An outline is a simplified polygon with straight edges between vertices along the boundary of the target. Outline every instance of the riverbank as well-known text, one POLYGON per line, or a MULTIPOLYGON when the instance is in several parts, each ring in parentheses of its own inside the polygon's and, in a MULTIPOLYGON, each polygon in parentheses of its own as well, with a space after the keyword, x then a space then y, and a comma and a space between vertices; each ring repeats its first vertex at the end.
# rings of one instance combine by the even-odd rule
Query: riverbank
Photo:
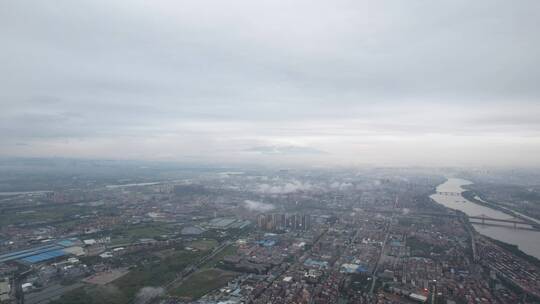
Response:
MULTIPOLYGON (((439 185, 434 194, 429 197, 438 205, 471 216, 477 216, 484 215, 496 219, 507 219, 510 217, 517 217, 505 210, 488 205, 478 200, 472 192, 467 192, 466 197, 462 194, 468 190, 461 186, 471 184, 469 181, 456 178, 451 178, 439 185)), ((473 233, 493 239, 511 246, 516 246, 513 250, 519 250, 522 254, 533 257, 537 260, 540 260, 540 232, 531 230, 519 230, 504 226, 494 226, 469 223, 468 217, 464 217, 467 223, 474 228, 473 233)), ((524 221, 528 225, 529 221, 524 221)))
POLYGON ((535 228, 540 229, 540 224, 531 219, 527 218, 516 212, 504 206, 500 206, 499 204, 486 201, 486 200, 482 199, 480 195, 472 190, 466 190, 460 194, 467 200, 473 203, 502 212, 511 216, 519 219, 535 228))
POLYGON ((515 255, 538 267, 540 267, 540 260, 533 256, 527 254, 520 250, 518 246, 516 245, 506 243, 486 236, 483 237, 485 237, 500 247, 508 251, 514 255, 515 255))

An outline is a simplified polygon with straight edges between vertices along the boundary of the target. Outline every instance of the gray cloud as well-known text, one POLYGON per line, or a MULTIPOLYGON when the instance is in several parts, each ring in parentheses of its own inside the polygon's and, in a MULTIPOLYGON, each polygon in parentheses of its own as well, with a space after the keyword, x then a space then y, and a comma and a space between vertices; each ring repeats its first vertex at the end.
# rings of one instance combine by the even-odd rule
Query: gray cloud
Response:
POLYGON ((259 146, 253 147, 245 150, 251 152, 256 152, 267 155, 283 155, 287 154, 290 155, 313 154, 325 154, 326 152, 310 147, 292 146, 259 146))
POLYGON ((339 1, 330 3, 321 1, 153 1, 113 1, 56 1, 54 5, 40 1, 5 1, 0 4, 0 66, 0 140, 4 143, 0 155, 190 159, 195 155, 204 160, 340 163, 374 162, 407 164, 460 163, 495 164, 539 164, 533 154, 540 152, 540 126, 535 118, 540 116, 540 66, 539 3, 535 1, 433 1, 339 1), (500 156, 485 157, 485 150, 500 156))

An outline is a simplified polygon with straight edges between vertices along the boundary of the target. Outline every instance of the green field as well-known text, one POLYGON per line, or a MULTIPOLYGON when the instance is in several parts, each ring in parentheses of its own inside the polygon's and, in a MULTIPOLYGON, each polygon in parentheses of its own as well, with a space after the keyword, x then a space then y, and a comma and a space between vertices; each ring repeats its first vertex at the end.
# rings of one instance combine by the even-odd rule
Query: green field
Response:
POLYGON ((63 205, 49 208, 32 208, 30 207, 25 210, 14 211, 0 214, 0 225, 18 224, 22 223, 26 224, 34 222, 45 222, 64 221, 75 220, 74 216, 77 215, 89 214, 93 209, 87 206, 67 205, 63 205))
POLYGON ((431 253, 435 253, 440 254, 444 252, 445 250, 446 249, 441 246, 435 245, 433 245, 415 237, 411 237, 406 240, 407 247, 408 246, 409 246, 411 250, 411 255, 415 256, 424 257, 431 257, 431 253))
POLYGON ((104 287, 91 286, 73 291, 63 296, 59 300, 54 302, 54 304, 81 303, 96 304, 100 303, 121 304, 133 303, 132 302, 137 292, 143 287, 149 286, 158 287, 163 285, 171 281, 175 278, 177 273, 181 272, 184 268, 201 257, 207 252, 180 251, 169 255, 163 259, 157 259, 154 262, 138 266, 133 269, 126 275, 116 280, 104 287))
POLYGON ((64 295, 58 300, 50 302, 50 304, 118 304, 122 304, 130 302, 122 292, 117 288, 113 286, 98 286, 93 285, 89 286, 86 286, 72 291, 64 295))
POLYGON ((200 258, 201 254, 187 251, 181 251, 158 262, 152 264, 139 267, 133 270, 125 276, 113 282, 113 284, 129 297, 132 297, 141 287, 148 286, 159 286, 171 281, 175 278, 176 274, 184 269, 188 265, 200 258))
POLYGON ((199 298, 204 295, 213 290, 220 288, 224 286, 238 275, 237 273, 213 268, 211 269, 204 269, 194 274, 190 277, 181 285, 172 292, 172 295, 177 297, 194 299, 199 298))
POLYGON ((137 240, 143 238, 154 238, 158 237, 162 235, 168 234, 175 231, 171 225, 162 223, 149 223, 147 224, 142 224, 131 226, 113 229, 111 232, 112 238, 112 244, 118 244, 129 243, 137 240))
POLYGON ((186 245, 189 247, 194 248, 198 250, 205 251, 210 250, 218 246, 218 242, 216 240, 212 239, 202 239, 200 240, 194 241, 186 245))
POLYGON ((220 261, 222 261, 225 256, 234 255, 236 255, 237 251, 237 249, 235 245, 231 244, 222 250, 219 254, 215 255, 212 259, 208 260, 201 268, 205 269, 217 267, 220 261))

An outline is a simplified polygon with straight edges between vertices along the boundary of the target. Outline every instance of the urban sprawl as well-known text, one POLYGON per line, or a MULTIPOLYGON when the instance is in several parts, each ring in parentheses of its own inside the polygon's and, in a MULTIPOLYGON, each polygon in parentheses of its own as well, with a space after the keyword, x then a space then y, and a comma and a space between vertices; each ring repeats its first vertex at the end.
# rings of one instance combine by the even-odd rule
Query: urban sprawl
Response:
POLYGON ((220 303, 225 304, 248 303, 533 303, 540 302, 540 270, 538 261, 514 248, 477 233, 467 215, 438 204, 430 198, 437 186, 447 180, 440 174, 399 170, 372 170, 364 173, 277 170, 260 172, 205 172, 178 179, 159 181, 125 181, 107 185, 94 182, 68 189, 50 191, 11 193, 0 196, 0 303, 220 303))

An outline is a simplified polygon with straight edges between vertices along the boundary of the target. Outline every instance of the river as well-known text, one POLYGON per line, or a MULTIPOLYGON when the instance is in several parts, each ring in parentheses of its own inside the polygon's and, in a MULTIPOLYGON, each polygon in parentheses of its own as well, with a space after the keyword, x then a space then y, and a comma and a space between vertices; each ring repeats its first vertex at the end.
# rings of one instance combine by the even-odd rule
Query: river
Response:
MULTIPOLYGON (((491 208, 474 203, 464 198, 461 194, 465 189, 461 187, 472 183, 464 179, 454 178, 449 178, 447 181, 437 187, 437 194, 434 194, 430 197, 437 202, 449 208, 459 210, 470 216, 479 216, 484 215, 487 217, 499 219, 515 219, 513 216, 491 208), (439 194, 442 192, 446 194, 439 194)), ((517 245, 521 251, 540 259, 540 231, 515 229, 511 227, 490 226, 479 224, 473 224, 474 228, 481 234, 507 243, 517 245)))

